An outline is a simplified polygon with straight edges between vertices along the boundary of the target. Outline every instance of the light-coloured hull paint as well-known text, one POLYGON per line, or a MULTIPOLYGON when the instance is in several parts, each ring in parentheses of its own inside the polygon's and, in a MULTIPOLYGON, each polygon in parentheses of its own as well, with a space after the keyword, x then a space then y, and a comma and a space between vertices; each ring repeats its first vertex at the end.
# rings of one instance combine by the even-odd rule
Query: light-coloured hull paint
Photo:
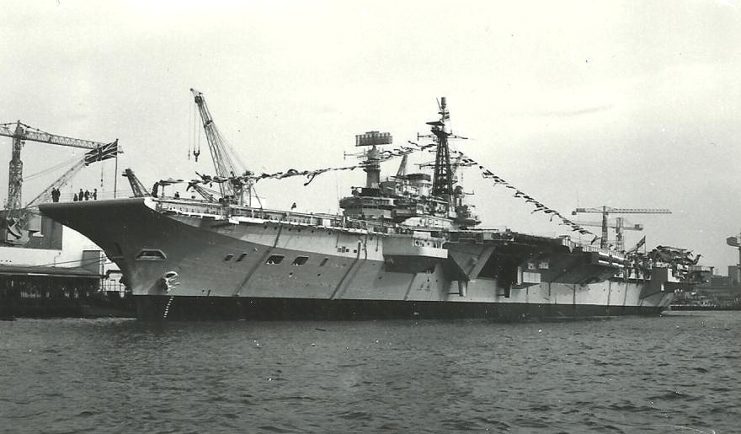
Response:
MULTIPOLYGON (((84 234, 101 247, 121 267, 134 296, 215 297, 253 299, 354 300, 404 302, 465 303, 622 307, 649 308, 659 312, 671 302, 672 294, 649 282, 612 279, 586 284, 547 282, 512 288, 507 292, 494 278, 479 278, 468 281, 466 291, 459 291, 459 282, 446 273, 445 260, 430 254, 425 263, 433 265, 413 272, 388 267, 388 255, 384 257, 384 241, 396 236, 393 242, 399 244, 398 236, 315 226, 305 226, 276 221, 240 222, 155 211, 149 199, 124 199, 112 201, 49 204, 41 206, 42 212, 84 234), (166 258, 158 260, 136 258, 144 250, 161 251, 166 258), (270 258, 283 257, 279 264, 270 258)), ((619 314, 619 309, 605 309, 619 314)))

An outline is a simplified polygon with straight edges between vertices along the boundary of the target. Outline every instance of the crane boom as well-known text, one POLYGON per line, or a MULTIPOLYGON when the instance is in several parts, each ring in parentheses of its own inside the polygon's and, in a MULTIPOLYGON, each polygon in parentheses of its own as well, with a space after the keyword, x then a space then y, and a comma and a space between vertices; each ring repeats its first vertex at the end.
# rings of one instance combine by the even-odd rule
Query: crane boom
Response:
POLYGON ((39 204, 39 203, 48 201, 51 197, 51 191, 55 188, 60 188, 67 184, 72 177, 80 170, 86 166, 84 158, 77 162, 57 179, 53 182, 43 191, 27 204, 25 208, 33 207, 39 204))
POLYGON ((130 184, 134 197, 146 197, 151 196, 145 187, 134 173, 132 169, 127 168, 122 175, 127 178, 130 184))
POLYGON ((671 211, 668 209, 657 209, 635 208, 616 208, 604 206, 603 207, 585 208, 576 208, 572 213, 574 216, 578 213, 605 213, 634 214, 671 214, 671 211))
POLYGON ((51 134, 22 123, 19 121, 15 123, 8 123, 0 124, 0 136, 4 136, 43 143, 87 149, 95 149, 96 147, 106 145, 103 143, 51 134), (11 130, 11 126, 15 126, 15 128, 11 130))
MULTIPOLYGON (((243 170, 236 165, 227 149, 226 143, 215 124, 203 94, 195 89, 191 88, 192 93, 200 114, 209 147, 210 154, 216 171, 216 176, 227 178, 234 177, 242 174, 243 170)), ((220 193, 224 198, 241 196, 241 191, 234 190, 242 190, 232 183, 228 182, 219 184, 220 193)))

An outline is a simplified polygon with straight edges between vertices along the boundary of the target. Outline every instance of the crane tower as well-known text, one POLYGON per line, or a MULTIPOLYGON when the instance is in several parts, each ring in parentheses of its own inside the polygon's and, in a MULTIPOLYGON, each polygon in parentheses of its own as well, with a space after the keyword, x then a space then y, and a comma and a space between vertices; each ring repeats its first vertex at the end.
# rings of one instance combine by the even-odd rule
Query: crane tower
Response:
MULTIPOLYGON (((579 213, 597 213, 602 214, 602 236, 600 242, 600 248, 608 248, 608 218, 609 214, 671 214, 671 210, 665 209, 626 208, 615 208, 607 206, 600 206, 602 207, 588 208, 576 208, 571 214, 576 215, 579 213)), ((624 250, 624 246, 622 234, 622 229, 624 229, 622 220, 617 226, 616 231, 618 235, 616 237, 616 249, 621 251, 624 250)))
POLYGON ((21 151, 26 141, 31 141, 69 147, 88 149, 100 149, 109 144, 98 142, 62 136, 51 134, 17 121, 16 123, 8 123, 0 124, 0 136, 12 137, 12 154, 8 174, 8 195, 6 209, 11 212, 17 211, 22 208, 22 201, 23 163, 21 159, 21 151))

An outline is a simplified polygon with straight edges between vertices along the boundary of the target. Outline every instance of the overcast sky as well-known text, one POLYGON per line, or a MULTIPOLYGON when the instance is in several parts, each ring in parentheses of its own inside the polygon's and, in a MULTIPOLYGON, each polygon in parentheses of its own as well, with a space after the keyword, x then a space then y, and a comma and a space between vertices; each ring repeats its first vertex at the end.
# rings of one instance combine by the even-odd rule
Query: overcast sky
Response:
MULTIPOLYGON (((251 171, 322 168, 351 164, 342 153, 353 151, 354 135, 369 130, 390 131, 399 145, 425 132, 425 122, 436 118, 436 97, 447 96, 454 132, 472 138, 455 146, 539 201, 566 214, 576 207, 671 208, 672 215, 625 215, 630 222, 644 224, 645 232, 627 232, 628 246, 646 234, 649 249, 659 244, 690 248, 723 273, 738 260, 737 251, 725 244, 725 238, 741 231, 741 164, 741 4, 735 1, 523 2, 322 2, 172 2, 173 6, 150 2, 38 1, 4 1, 5 17, 0 25, 0 71, 2 95, 0 122, 21 121, 52 133, 102 141, 118 138, 125 150, 118 168, 131 167, 147 186, 165 177, 193 178, 195 171, 213 173, 189 88, 203 91, 219 128, 251 171), (200 141, 204 152, 198 164, 188 160, 188 149, 200 141)), ((465 170, 462 180, 486 226, 555 235, 566 232, 501 187, 494 188, 472 170, 465 170)), ((337 199, 365 180, 363 172, 322 175, 306 188, 299 179, 257 183, 267 207, 285 208, 296 202, 300 210, 337 210, 337 199)), ((24 203, 49 184, 80 151, 29 142, 24 149, 24 203)), ((106 194, 112 193, 113 164, 108 162, 86 169, 63 193, 100 186, 101 166, 106 194)), ((0 162, 10 160, 10 139, 0 139, 0 162)), ((7 169, 0 170, 0 198, 7 198, 7 169)), ((123 177, 117 187, 127 195, 130 191, 123 177)), ((578 220, 599 221, 599 215, 586 214, 578 220)))

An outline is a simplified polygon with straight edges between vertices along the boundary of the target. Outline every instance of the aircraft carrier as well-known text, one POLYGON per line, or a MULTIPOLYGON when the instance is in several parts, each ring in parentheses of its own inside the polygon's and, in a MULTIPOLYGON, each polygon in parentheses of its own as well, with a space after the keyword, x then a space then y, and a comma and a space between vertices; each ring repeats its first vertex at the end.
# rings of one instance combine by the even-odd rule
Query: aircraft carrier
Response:
MULTIPOLYGON (((392 143, 391 134, 374 131, 356 136, 356 145, 365 149, 359 168, 366 172, 365 184, 340 201, 341 215, 258 208, 245 199, 258 179, 306 176, 309 182, 329 169, 259 174, 233 171, 201 92, 193 91, 206 131, 217 174, 194 180, 189 185, 203 195, 203 199, 187 199, 148 192, 131 176, 135 197, 100 201, 40 204, 40 212, 82 233, 98 245, 119 266, 136 302, 139 319, 282 319, 457 318, 484 318, 510 320, 639 314, 658 315, 670 305, 676 285, 683 285, 693 276, 681 259, 607 249, 577 242, 568 235, 557 237, 538 236, 506 230, 477 229, 480 222, 456 178, 456 167, 478 163, 448 147, 448 140, 456 137, 449 129, 450 114, 444 97, 439 103, 439 118, 429 123, 431 144, 382 149, 392 143), (420 150, 436 154, 431 173, 407 173, 406 156, 420 150), (398 155, 403 159, 395 176, 381 178, 380 163, 398 155), (221 194, 210 194, 202 187, 217 184, 221 194)), ((534 199, 536 209, 568 222, 574 231, 588 232, 534 199)), ((484 177, 502 185, 507 182, 479 165, 484 177)))

